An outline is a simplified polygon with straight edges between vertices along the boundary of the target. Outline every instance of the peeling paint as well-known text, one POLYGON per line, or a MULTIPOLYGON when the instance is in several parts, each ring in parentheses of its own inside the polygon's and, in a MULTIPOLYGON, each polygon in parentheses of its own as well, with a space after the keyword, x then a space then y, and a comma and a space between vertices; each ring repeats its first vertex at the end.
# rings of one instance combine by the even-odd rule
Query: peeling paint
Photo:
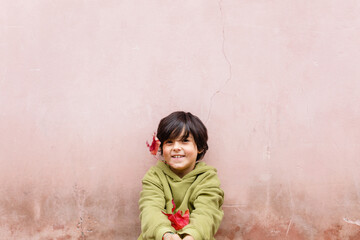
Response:
POLYGON ((343 218, 344 221, 348 223, 353 224, 360 226, 360 220, 356 220, 354 221, 350 220, 347 218, 343 218))

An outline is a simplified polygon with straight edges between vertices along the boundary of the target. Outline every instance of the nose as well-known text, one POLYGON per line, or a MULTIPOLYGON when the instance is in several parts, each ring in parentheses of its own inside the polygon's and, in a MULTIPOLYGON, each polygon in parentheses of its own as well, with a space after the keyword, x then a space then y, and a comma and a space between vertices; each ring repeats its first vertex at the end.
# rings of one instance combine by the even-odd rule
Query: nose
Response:
POLYGON ((173 147, 174 150, 177 151, 181 150, 181 146, 179 142, 177 141, 175 141, 173 147))

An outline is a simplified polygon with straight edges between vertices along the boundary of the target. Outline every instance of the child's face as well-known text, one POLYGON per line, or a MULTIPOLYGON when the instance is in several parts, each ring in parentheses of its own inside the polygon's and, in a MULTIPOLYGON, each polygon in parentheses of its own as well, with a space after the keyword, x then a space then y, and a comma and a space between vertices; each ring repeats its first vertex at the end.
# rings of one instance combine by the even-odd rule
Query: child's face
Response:
POLYGON ((191 133, 190 133, 188 138, 182 141, 182 133, 178 138, 174 139, 170 139, 164 142, 163 147, 163 154, 165 162, 169 165, 170 169, 181 178, 194 169, 198 152, 197 146, 191 133))

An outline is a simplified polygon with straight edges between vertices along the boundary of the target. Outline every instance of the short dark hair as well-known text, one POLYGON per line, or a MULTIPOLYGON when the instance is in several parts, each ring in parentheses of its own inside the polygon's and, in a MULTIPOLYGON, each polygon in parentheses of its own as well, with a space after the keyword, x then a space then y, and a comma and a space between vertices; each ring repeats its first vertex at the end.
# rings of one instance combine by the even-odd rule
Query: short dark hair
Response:
POLYGON ((184 133, 181 140, 187 139, 190 133, 191 133, 197 146, 199 152, 196 160, 199 160, 203 158, 208 148, 207 140, 208 140, 207 130, 205 126, 199 118, 189 112, 180 111, 176 111, 161 120, 158 126, 157 133, 157 137, 161 143, 160 147, 161 151, 161 154, 163 154, 163 143, 170 139, 175 139, 181 135, 184 129, 184 133))

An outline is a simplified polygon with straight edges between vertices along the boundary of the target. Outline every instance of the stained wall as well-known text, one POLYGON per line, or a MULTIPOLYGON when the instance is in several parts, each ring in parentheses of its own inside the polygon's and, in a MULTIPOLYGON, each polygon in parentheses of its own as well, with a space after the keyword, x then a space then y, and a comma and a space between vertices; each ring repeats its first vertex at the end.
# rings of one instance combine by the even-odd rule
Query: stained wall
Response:
POLYGON ((41 0, 21 1, 5 0, 0 3, 0 239, 136 239, 140 231, 137 204, 142 176, 155 162, 145 147, 160 119, 175 110, 189 111, 199 116, 208 127, 210 149, 205 158, 206 163, 217 167, 226 197, 224 206, 225 216, 216 238, 221 240, 246 239, 360 239, 360 126, 360 71, 357 63, 360 58, 360 3, 351 0, 287 1, 237 1, 233 0, 211 1, 189 1, 41 0))

